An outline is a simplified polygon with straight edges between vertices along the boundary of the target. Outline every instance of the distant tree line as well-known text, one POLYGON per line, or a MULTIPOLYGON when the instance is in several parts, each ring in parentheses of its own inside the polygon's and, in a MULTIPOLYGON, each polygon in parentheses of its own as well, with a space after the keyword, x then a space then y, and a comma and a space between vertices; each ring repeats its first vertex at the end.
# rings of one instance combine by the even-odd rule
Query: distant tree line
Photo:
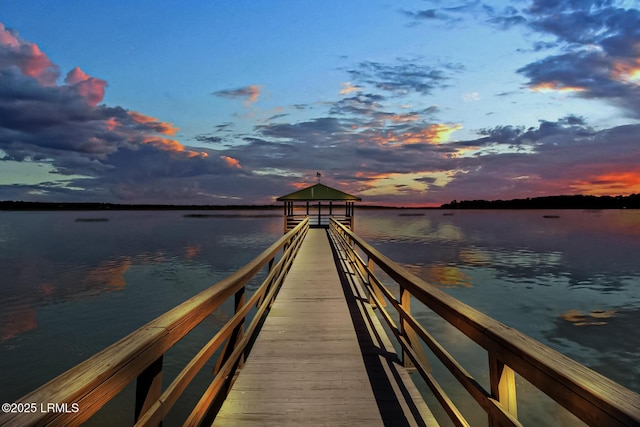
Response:
POLYGON ((440 206, 444 209, 626 209, 636 209, 640 208, 640 194, 634 194, 627 196, 607 196, 573 195, 549 196, 520 199, 502 200, 467 200, 459 202, 455 200, 449 203, 440 206))
POLYGON ((155 204, 122 204, 91 202, 66 203, 48 202, 3 201, 0 201, 0 210, 200 210, 255 209, 266 209, 281 208, 280 206, 268 205, 250 205, 246 206, 238 205, 177 205, 155 204))

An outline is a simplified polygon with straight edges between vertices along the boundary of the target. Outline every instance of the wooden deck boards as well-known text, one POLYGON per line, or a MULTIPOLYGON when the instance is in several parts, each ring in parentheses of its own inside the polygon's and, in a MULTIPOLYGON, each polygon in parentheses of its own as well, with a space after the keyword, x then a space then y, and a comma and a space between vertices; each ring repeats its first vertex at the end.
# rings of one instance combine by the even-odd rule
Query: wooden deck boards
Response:
POLYGON ((408 412, 407 403, 399 404, 392 386, 387 386, 388 393, 381 395, 379 385, 389 383, 389 372, 381 365, 376 369, 365 365, 366 359, 379 361, 380 347, 362 345, 371 340, 356 336, 356 328, 367 330, 366 321, 355 327, 353 316, 360 312, 354 301, 348 304, 325 229, 311 229, 308 234, 246 362, 214 422, 213 426, 294 425, 368 426, 397 425, 425 425, 421 422, 408 421, 401 411, 408 412))

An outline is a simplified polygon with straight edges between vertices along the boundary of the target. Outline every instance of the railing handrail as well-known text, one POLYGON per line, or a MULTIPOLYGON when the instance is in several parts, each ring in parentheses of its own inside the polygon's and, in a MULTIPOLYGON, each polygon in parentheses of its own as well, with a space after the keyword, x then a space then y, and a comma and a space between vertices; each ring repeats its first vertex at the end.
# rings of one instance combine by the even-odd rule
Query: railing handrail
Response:
MULTIPOLYGON (((367 276, 373 277, 372 261, 401 287, 421 302, 489 352, 490 363, 496 365, 490 368, 499 371, 495 380, 502 382, 501 374, 504 368, 515 371, 532 384, 589 425, 640 425, 640 395, 582 365, 528 336, 499 322, 449 295, 401 267, 377 250, 339 222, 332 220, 330 229, 339 235, 358 259, 359 268, 365 270, 364 282, 371 287, 372 297, 381 305, 379 284, 377 280, 367 280, 367 276), (365 263, 354 250, 355 244, 370 259, 365 263)), ((427 338, 425 344, 437 349, 433 352, 468 390, 480 387, 463 369, 423 330, 417 334, 427 338)), ((474 397, 490 414, 494 408, 489 408, 485 400, 498 401, 498 410, 508 417, 510 412, 508 407, 516 402, 506 402, 509 397, 498 398, 497 393, 480 390, 474 397), (486 396, 476 396, 482 393, 486 396)), ((402 323, 416 330, 421 326, 406 312, 399 310, 402 323)), ((416 352, 422 349, 405 348, 412 360, 419 362, 416 352)), ((411 347, 411 338, 401 336, 401 345, 411 347)), ((397 300, 391 302, 398 310, 405 303, 397 300)), ((492 377, 491 391, 496 390, 504 384, 495 384, 492 377)), ((515 381, 512 377, 513 395, 515 399, 515 381)), ((385 288, 385 297, 394 297, 385 288)))
MULTIPOLYGON (((0 414, 0 425, 26 426, 31 425, 77 425, 85 421, 129 384, 150 368, 155 363, 162 360, 163 354, 230 297, 244 292, 244 286, 268 263, 271 271, 265 282, 272 280, 278 273, 281 281, 296 252, 291 255, 291 259, 280 259, 277 269, 271 270, 274 259, 281 250, 288 251, 293 244, 297 250, 308 228, 308 220, 304 220, 255 258, 232 274, 148 323, 115 343, 16 401, 21 402, 47 402, 66 403, 71 410, 72 403, 77 405, 77 411, 51 412, 41 411, 39 406, 34 412, 0 414), (279 265, 286 262, 288 266, 279 265)), ((255 293, 250 302, 259 297, 263 303, 265 294, 275 295, 275 290, 268 287, 272 284, 264 283, 255 293)), ((228 321, 239 324, 244 321, 235 317, 228 321)), ((236 311, 247 308, 237 306, 236 311)))

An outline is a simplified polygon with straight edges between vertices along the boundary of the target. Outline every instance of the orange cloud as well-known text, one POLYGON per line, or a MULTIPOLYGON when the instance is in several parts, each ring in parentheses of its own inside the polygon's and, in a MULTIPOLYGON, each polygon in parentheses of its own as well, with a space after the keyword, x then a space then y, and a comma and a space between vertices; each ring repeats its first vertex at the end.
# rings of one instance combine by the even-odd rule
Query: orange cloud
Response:
POLYGON ((189 158, 196 157, 200 157, 205 158, 209 155, 205 152, 200 152, 190 151, 186 150, 184 146, 179 142, 175 140, 166 138, 152 136, 154 137, 145 137, 142 142, 145 144, 148 144, 160 150, 173 152, 180 153, 185 153, 189 158))
POLYGON ((530 87, 530 90, 536 92, 581 92, 586 90, 585 88, 572 86, 566 86, 560 82, 556 81, 551 82, 544 82, 530 87))
POLYGON ((389 132, 385 135, 380 135, 369 138, 379 145, 401 145, 423 143, 437 144, 445 142, 449 139, 452 133, 464 127, 459 124, 454 124, 450 125, 444 124, 434 124, 418 131, 406 132, 398 135, 391 132, 389 132))
POLYGON ((359 193, 360 195, 367 196, 399 195, 411 192, 427 192, 431 186, 440 187, 446 185, 452 178, 449 173, 443 172, 421 171, 422 172, 398 173, 379 173, 357 172, 355 176, 364 180, 367 188, 359 193))
POLYGON ((247 104, 251 104, 257 101, 260 95, 261 91, 260 87, 257 85, 251 85, 247 87, 247 100, 244 102, 247 104))
POLYGON ((141 124, 148 125, 155 131, 162 134, 169 135, 174 135, 180 129, 171 124, 166 122, 162 122, 155 118, 133 111, 129 111, 128 114, 135 122, 141 124))
POLYGON ((384 119, 398 123, 403 123, 417 121, 421 118, 418 114, 411 113, 407 113, 409 114, 393 114, 385 116, 384 119))
POLYGON ((78 93, 87 100, 90 105, 95 106, 103 100, 107 83, 106 81, 89 76, 78 67, 76 67, 68 73, 65 79, 65 83, 75 88, 78 93))
POLYGON ((639 58, 632 62, 624 61, 619 61, 614 64, 611 73, 611 77, 616 80, 620 81, 633 83, 640 84, 640 58, 639 58))
POLYGON ((105 123, 107 127, 110 131, 114 131, 119 124, 119 122, 113 117, 108 118, 110 119, 105 120, 105 123))
POLYGON ((309 183, 307 182, 296 182, 289 184, 292 186, 296 189, 301 189, 305 188, 309 186, 309 183))
POLYGON ((621 171, 619 172, 609 172, 597 175, 587 180, 580 180, 571 186, 586 194, 596 195, 625 194, 640 193, 640 172, 636 171, 621 171))
POLYGON ((351 82, 345 82, 341 84, 343 87, 339 92, 340 95, 347 95, 354 92, 360 92, 361 88, 357 86, 352 85, 351 82))
POLYGON ((223 156, 225 155, 221 156, 220 157, 229 167, 241 169, 241 167, 240 163, 237 159, 227 156, 223 156))

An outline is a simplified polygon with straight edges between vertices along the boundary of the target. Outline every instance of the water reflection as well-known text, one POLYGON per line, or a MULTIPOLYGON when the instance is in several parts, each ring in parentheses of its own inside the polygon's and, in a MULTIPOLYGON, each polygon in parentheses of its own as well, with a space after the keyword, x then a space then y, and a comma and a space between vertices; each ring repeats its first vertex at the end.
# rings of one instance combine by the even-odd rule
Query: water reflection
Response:
MULTIPOLYGON (((215 283, 252 259, 282 235, 282 219, 278 217, 236 218, 185 218, 182 212, 101 212, 109 220, 98 222, 76 222, 77 212, 0 212, 0 270, 3 274, 0 289, 0 401, 11 401, 40 385, 192 296, 215 283), (43 360, 42 352, 46 347, 49 357, 43 360)), ((221 322, 229 316, 222 310, 212 317, 212 323, 221 322)))
MULTIPOLYGON (((358 232, 375 247, 425 280, 440 287, 453 296, 506 324, 515 328, 640 393, 640 343, 632 318, 640 322, 640 264, 636 261, 640 248, 640 211, 459 211, 453 216, 443 216, 441 211, 424 210, 424 217, 398 217, 382 212, 361 212, 356 226, 358 232), (377 229, 381 224, 388 224, 390 231, 377 229), (545 215, 559 218, 548 219, 545 215)), ((486 364, 485 359, 469 363, 486 364)))
POLYGON ((36 312, 33 307, 26 305, 17 305, 9 308, 0 319, 0 342, 14 338, 20 334, 33 330, 37 327, 37 321, 36 312))
POLYGON ((579 310, 572 309, 561 315, 560 317, 572 323, 576 326, 591 326, 606 325, 607 323, 606 319, 613 317, 617 310, 594 310, 590 313, 584 314, 579 310))
POLYGON ((422 278, 428 282, 442 288, 459 286, 468 287, 472 287, 473 286, 471 277, 463 272, 458 266, 439 264, 428 266, 407 265, 406 264, 402 266, 414 274, 422 278))
POLYGON ((126 285, 126 280, 124 276, 131 265, 131 259, 127 257, 107 261, 92 269, 88 272, 85 280, 88 286, 93 289, 123 289, 126 285))
MULTIPOLYGON (((231 218, 223 217, 189 218, 178 212, 107 212, 107 222, 75 222, 75 213, 22 213, 0 212, 0 269, 3 275, 0 291, 0 400, 11 401, 31 390, 244 265, 282 235, 282 219, 278 217, 231 218), (49 357, 41 358, 44 347, 49 357)), ((560 217, 550 220, 540 211, 461 211, 452 216, 443 216, 441 211, 424 210, 424 216, 398 216, 397 211, 357 211, 356 231, 376 248, 414 273, 475 308, 527 334, 640 393, 640 336, 636 331, 640 320, 640 264, 636 261, 640 248, 640 211, 573 211, 549 212, 560 217)), ((437 317, 412 302, 412 311, 445 345, 481 383, 487 382, 486 353, 478 352, 477 346, 449 325, 437 323, 437 317)), ((208 319, 201 336, 205 337, 231 313, 222 309, 208 319)), ((180 364, 167 358, 167 375, 180 364)))
POLYGON ((188 259, 192 259, 196 257, 201 251, 202 247, 202 245, 193 245, 185 247, 185 257, 188 259))

